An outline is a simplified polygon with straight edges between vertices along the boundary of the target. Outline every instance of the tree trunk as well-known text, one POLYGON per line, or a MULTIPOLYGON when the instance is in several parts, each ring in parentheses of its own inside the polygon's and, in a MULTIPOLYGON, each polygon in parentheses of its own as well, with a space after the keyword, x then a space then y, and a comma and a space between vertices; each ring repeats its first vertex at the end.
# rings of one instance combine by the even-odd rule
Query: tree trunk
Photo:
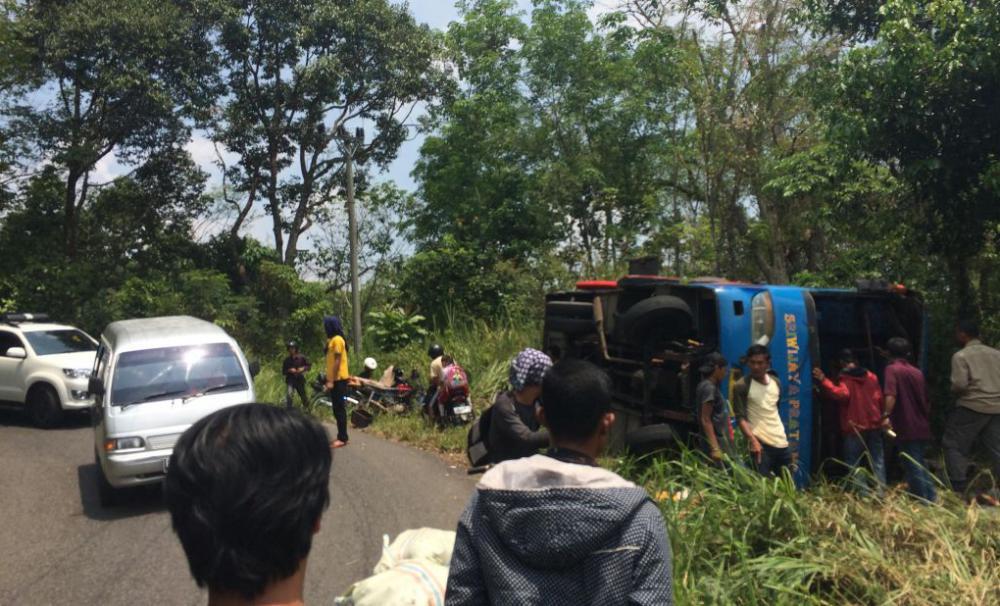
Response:
POLYGON ((268 196, 272 218, 272 225, 275 245, 275 249, 279 262, 283 261, 283 223, 280 204, 277 191, 278 175, 278 151, 273 144, 269 151, 270 171, 268 189, 268 196))
POLYGON ((67 177, 64 204, 64 251, 68 260, 72 261, 76 259, 78 250, 77 186, 82 175, 81 171, 71 168, 67 177))
POLYGON ((953 277, 956 300, 959 319, 973 318, 978 319, 979 315, 972 294, 972 286, 968 266, 968 257, 957 252, 948 257, 949 272, 953 277))

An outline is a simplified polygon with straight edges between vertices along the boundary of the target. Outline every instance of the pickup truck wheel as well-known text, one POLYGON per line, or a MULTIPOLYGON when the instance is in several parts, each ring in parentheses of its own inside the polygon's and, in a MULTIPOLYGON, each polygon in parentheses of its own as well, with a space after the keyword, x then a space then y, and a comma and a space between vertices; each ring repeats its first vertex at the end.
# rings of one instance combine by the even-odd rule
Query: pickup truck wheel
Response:
POLYGON ((63 413, 58 396, 54 389, 47 385, 42 385, 32 389, 28 395, 27 401, 29 414, 33 423, 40 428, 51 428, 57 425, 62 419, 63 413))
POLYGON ((98 492, 98 498, 99 502, 102 507, 111 507, 120 503, 121 499, 120 491, 112 486, 106 477, 101 466, 96 450, 94 456, 97 477, 96 477, 98 492))
POLYGON ((625 439, 626 447, 630 454, 641 456, 662 452, 667 452, 676 450, 679 444, 678 438, 676 433, 671 425, 662 423, 643 426, 627 434, 625 439))

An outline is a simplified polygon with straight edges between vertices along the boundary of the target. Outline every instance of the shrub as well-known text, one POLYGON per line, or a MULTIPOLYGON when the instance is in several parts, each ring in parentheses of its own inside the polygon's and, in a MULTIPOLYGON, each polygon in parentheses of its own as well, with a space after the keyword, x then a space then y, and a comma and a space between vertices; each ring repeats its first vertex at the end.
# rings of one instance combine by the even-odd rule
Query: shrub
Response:
POLYGON ((417 314, 411 315, 401 309, 388 306, 381 311, 372 312, 368 316, 368 332, 377 347, 384 352, 394 352, 416 341, 421 341, 427 336, 428 332, 422 325, 426 317, 417 314))

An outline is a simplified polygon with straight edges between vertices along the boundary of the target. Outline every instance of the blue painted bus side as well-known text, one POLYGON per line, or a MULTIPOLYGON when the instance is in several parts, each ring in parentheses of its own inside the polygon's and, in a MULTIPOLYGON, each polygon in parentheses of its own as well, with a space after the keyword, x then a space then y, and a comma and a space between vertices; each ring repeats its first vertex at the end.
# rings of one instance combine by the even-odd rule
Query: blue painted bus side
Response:
POLYGON ((812 466, 814 450, 813 433, 812 363, 809 331, 804 289, 792 287, 770 287, 775 316, 774 335, 771 342, 772 367, 778 374, 781 384, 781 399, 779 405, 779 413, 785 426, 790 448, 798 466, 795 482, 801 486, 807 485, 812 466))
MULTIPOLYGON (((752 343, 752 302, 755 295, 765 291, 771 294, 774 311, 774 333, 769 344, 773 369, 779 377, 782 395, 779 405, 779 413, 785 425, 790 447, 798 466, 796 481, 800 486, 807 485, 814 458, 813 430, 812 363, 809 342, 809 320, 804 297, 809 290, 797 287, 779 286, 733 286, 725 285, 714 288, 718 306, 720 351, 735 367, 752 343), (741 314, 736 313, 739 306, 741 314)), ((724 395, 729 399, 735 374, 731 374, 731 380, 723 386, 724 395)), ((749 371, 743 367, 743 374, 749 371)))

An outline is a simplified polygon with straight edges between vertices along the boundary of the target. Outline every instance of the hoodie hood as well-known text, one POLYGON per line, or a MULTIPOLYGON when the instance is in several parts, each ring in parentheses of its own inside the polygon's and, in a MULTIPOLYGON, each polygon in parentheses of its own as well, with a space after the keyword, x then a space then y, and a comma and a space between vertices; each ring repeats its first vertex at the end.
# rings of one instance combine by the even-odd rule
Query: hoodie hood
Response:
POLYGON ((502 463, 485 474, 477 487, 479 506, 488 523, 510 552, 523 562, 535 568, 553 570, 570 568, 619 537, 623 527, 649 499, 645 490, 604 469, 562 462, 544 455, 535 456, 502 463))
POLYGON ((866 369, 860 366, 855 366, 852 368, 843 370, 841 374, 844 379, 863 382, 867 378, 868 372, 866 369))
POLYGON ((338 335, 343 337, 344 335, 342 324, 338 316, 325 316, 323 319, 324 328, 327 338, 331 338, 338 335))

